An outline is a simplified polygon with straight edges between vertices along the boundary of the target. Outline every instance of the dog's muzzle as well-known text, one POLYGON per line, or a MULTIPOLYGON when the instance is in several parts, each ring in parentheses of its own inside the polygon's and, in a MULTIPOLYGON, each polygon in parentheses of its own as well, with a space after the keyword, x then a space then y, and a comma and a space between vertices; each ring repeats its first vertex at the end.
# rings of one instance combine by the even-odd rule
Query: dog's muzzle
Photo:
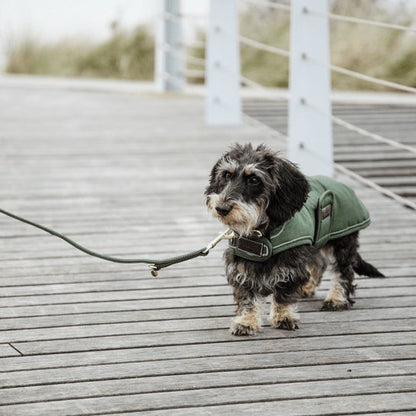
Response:
POLYGON ((222 217, 226 217, 230 212, 232 209, 232 205, 224 204, 220 204, 215 207, 216 212, 222 217))

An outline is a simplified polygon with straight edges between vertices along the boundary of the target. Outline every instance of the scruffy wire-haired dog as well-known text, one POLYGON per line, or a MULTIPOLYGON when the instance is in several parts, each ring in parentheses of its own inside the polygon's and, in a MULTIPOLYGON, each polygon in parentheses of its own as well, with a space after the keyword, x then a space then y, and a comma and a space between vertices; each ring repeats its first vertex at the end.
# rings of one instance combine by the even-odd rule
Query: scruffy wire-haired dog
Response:
MULTIPOLYGON (((308 179, 289 161, 278 157, 276 153, 262 145, 255 149, 250 145, 235 145, 222 156, 212 169, 209 184, 205 191, 207 206, 214 216, 234 231, 235 237, 225 253, 226 276, 232 288, 236 305, 236 316, 233 320, 231 330, 234 335, 254 335, 261 325, 260 299, 272 294, 270 320, 273 327, 290 330, 298 328, 299 317, 296 311, 296 302, 299 297, 312 297, 328 264, 333 271, 333 282, 321 310, 346 310, 354 303, 350 296, 354 293, 354 271, 359 274, 374 277, 383 277, 377 269, 362 259, 358 252, 358 230, 369 224, 368 213, 351 189, 329 178, 316 177, 329 186, 341 187, 341 194, 347 192, 348 200, 356 200, 362 216, 357 225, 341 224, 340 231, 332 231, 330 241, 323 231, 327 224, 334 222, 332 209, 338 205, 340 210, 345 204, 347 211, 352 211, 348 201, 339 203, 331 190, 315 201, 319 218, 311 220, 315 223, 321 222, 320 230, 314 232, 314 238, 303 235, 309 220, 305 214, 305 202, 313 200, 311 187, 315 177, 308 179), (292 233, 290 243, 278 241, 284 233, 292 233), (296 217, 303 217, 303 223, 299 226, 293 224, 296 217), (294 233, 300 231, 300 238, 294 233), (322 244, 315 244, 318 238, 322 244)), ((323 187, 318 181, 313 187, 323 187)))

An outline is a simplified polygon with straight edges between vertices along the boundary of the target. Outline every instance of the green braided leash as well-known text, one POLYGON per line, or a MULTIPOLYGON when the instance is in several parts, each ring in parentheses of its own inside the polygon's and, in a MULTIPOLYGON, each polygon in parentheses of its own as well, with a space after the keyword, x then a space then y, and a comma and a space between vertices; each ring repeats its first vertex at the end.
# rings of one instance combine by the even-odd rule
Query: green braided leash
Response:
POLYGON ((232 231, 228 229, 213 240, 205 247, 185 254, 165 259, 133 258, 121 258, 102 254, 89 249, 81 245, 63 234, 43 225, 34 222, 7 211, 0 208, 0 213, 44 231, 63 240, 77 249, 89 255, 108 261, 118 263, 143 263, 149 265, 153 277, 157 277, 159 270, 163 268, 201 256, 204 256, 208 255, 210 250, 215 247, 218 243, 224 239, 231 239, 233 235, 232 231))

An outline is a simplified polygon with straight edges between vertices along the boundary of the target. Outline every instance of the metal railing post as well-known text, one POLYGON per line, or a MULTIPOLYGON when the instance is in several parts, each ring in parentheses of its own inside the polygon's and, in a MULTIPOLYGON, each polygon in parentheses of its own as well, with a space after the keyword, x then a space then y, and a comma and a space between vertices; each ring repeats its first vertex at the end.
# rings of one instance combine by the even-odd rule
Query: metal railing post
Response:
POLYGON ((211 0, 210 5, 210 15, 207 42, 206 75, 206 103, 205 107, 206 119, 207 124, 212 125, 238 125, 242 123, 240 88, 240 56, 238 15, 237 0, 211 0))
POLYGON ((155 80, 156 86, 159 91, 174 91, 179 92, 183 90, 186 81, 185 76, 185 55, 180 12, 180 0, 160 0, 160 14, 158 18, 156 36, 155 61, 155 80))
POLYGON ((291 19, 291 48, 289 85, 290 89, 289 122, 288 130, 290 139, 288 153, 290 159, 298 164, 305 174, 309 175, 318 174, 333 176, 333 150, 330 94, 331 84, 329 45, 328 0, 292 0, 291 19))

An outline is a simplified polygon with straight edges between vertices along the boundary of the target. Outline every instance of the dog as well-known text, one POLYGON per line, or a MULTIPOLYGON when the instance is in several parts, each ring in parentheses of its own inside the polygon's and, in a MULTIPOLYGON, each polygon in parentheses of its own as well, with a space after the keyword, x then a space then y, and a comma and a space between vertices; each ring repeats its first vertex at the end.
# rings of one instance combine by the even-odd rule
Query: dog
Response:
POLYGON ((363 260, 358 252, 359 245, 358 240, 359 230, 369 225, 369 214, 351 189, 329 178, 317 177, 318 182, 313 178, 306 178, 296 166, 264 145, 255 148, 250 144, 242 145, 236 144, 218 160, 212 169, 205 193, 207 207, 214 217, 229 227, 234 233, 234 238, 224 253, 226 277, 233 290, 233 294, 236 305, 236 315, 232 320, 231 331, 235 336, 255 335, 261 326, 260 300, 271 295, 270 320, 272 327, 288 330, 298 329, 299 316, 295 309, 298 298, 313 296, 325 270, 329 267, 333 273, 333 282, 321 309, 327 311, 339 311, 349 309, 354 303, 351 297, 354 293, 354 272, 371 277, 384 277, 382 273, 373 266, 363 260), (355 203, 361 217, 351 225, 350 214, 353 210, 348 204, 355 203), (345 207, 347 215, 343 211, 340 219, 335 219, 333 210, 337 206, 340 211, 345 207), (276 241, 286 232, 292 233, 290 242, 276 241), (323 190, 322 195, 312 196, 312 185, 323 190), (327 227, 337 221, 343 223, 335 231, 327 227), (316 206, 313 213, 307 205, 311 202, 316 206), (346 193, 345 201, 338 200, 346 193), (293 222, 300 217, 300 225, 293 222), (321 230, 308 230, 312 227, 317 227, 321 230), (324 229, 330 230, 325 234, 324 229))

